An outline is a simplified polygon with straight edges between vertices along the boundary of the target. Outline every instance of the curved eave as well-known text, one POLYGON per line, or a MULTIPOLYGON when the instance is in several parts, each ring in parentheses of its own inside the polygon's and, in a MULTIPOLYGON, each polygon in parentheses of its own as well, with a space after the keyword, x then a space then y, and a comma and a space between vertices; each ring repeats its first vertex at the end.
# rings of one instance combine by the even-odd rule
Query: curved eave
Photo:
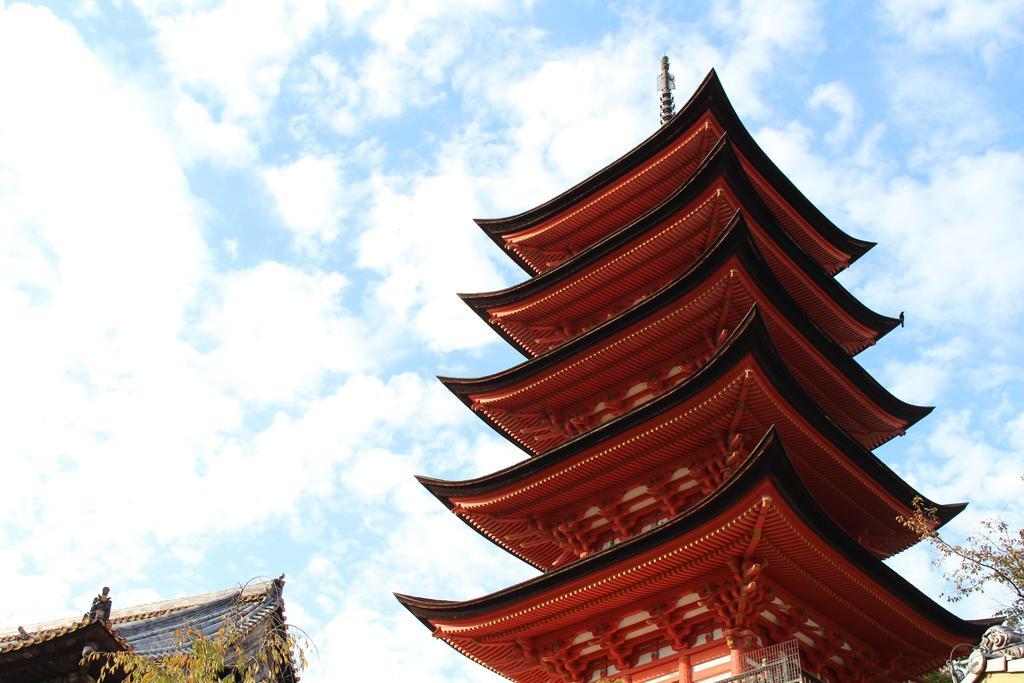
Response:
MULTIPOLYGON (((475 496, 514 486, 526 478, 555 467, 562 462, 600 444, 631 428, 648 421, 654 421, 661 414, 699 395, 731 371, 750 354, 775 388, 798 413, 883 490, 910 510, 915 497, 920 497, 929 506, 934 505, 826 415, 802 387, 782 360, 755 305, 707 363, 678 385, 661 395, 591 430, 539 454, 482 477, 460 481, 450 481, 418 476, 419 482, 451 508, 448 498, 475 496)), ((487 416, 480 414, 481 419, 503 434, 487 416)))
MULTIPOLYGON (((87 617, 82 620, 70 623, 61 627, 32 633, 26 638, 0 643, 0 665, 10 659, 28 659, 35 653, 45 648, 60 647, 64 642, 78 641, 102 643, 103 651, 112 652, 131 649, 129 645, 112 630, 108 621, 87 617)), ((4 679, 0 672, 0 680, 4 679)))
POLYGON ((936 528, 940 528, 946 524, 962 512, 968 506, 968 502, 960 502, 951 504, 935 505, 938 524, 936 528))
POLYGON ((841 529, 819 505, 804 485, 772 427, 753 450, 750 456, 720 488, 702 501, 666 524, 575 562, 494 593, 466 601, 446 601, 396 594, 397 599, 423 623, 433 630, 432 620, 456 621, 484 616, 522 604, 543 595, 556 593, 560 587, 588 577, 596 577, 643 554, 668 545, 685 535, 695 532, 725 515, 765 482, 769 482, 785 503, 787 508, 821 540, 844 560, 870 578, 874 584, 896 598, 926 621, 948 633, 972 642, 980 637, 987 624, 962 620, 933 601, 875 557, 841 529))
POLYGON ((750 218, 761 227, 781 252, 809 277, 817 288, 851 319, 874 332, 876 341, 900 324, 900 319, 880 314, 868 308, 833 278, 785 231, 757 193, 745 171, 728 137, 723 135, 708 154, 688 182, 659 205, 634 221, 583 250, 575 256, 532 278, 507 288, 487 293, 459 294, 463 301, 513 346, 526 356, 534 355, 490 321, 488 311, 492 307, 514 304, 564 281, 638 238, 685 207, 720 178, 726 182, 750 218))
POLYGON ((659 291, 620 315, 582 334, 562 345, 501 372, 474 379, 440 378, 442 382, 466 404, 471 406, 470 394, 500 390, 534 378, 553 366, 561 364, 616 335, 624 329, 674 304, 705 282, 729 259, 735 256, 743 265, 772 304, 800 334, 812 344, 820 354, 870 402, 909 427, 930 413, 934 408, 909 404, 891 394, 815 325, 778 280, 763 258, 748 225, 738 212, 709 249, 684 273, 659 291))
POLYGON ((710 110, 720 125, 740 143, 742 152, 760 174, 807 223, 826 241, 849 257, 847 262, 852 263, 874 246, 874 242, 857 239, 844 232, 816 208, 782 172, 759 146, 742 123, 730 102, 716 72, 713 68, 684 106, 665 124, 645 140, 621 157, 583 181, 541 205, 515 215, 503 218, 474 220, 494 242, 527 272, 535 275, 539 273, 517 254, 505 248, 504 235, 531 227, 566 210, 596 191, 626 174, 651 158, 692 127, 704 113, 710 110))
POLYGON ((83 648, 90 646, 98 652, 111 653, 130 650, 130 646, 111 629, 109 622, 87 617, 81 620, 58 628, 30 634, 29 638, 0 644, 0 681, 10 682, 48 680, 66 680, 65 676, 87 673, 97 679, 104 660, 82 663, 83 648))

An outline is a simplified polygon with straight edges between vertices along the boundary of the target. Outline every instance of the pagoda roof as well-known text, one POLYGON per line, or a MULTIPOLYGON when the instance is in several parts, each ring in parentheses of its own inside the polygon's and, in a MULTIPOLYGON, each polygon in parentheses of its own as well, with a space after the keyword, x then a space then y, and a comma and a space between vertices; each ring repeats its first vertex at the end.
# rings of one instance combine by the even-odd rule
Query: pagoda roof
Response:
MULTIPOLYGON (((601 373, 580 360, 599 351, 629 331, 656 323, 666 310, 683 300, 697 296, 697 289, 732 259, 736 259, 750 275, 771 306, 796 330, 831 367, 828 371, 843 378, 863 397, 859 401, 873 404, 869 411, 886 413, 892 426, 885 437, 866 436, 864 446, 874 447, 904 430, 931 412, 932 408, 912 405, 898 399, 883 387, 855 361, 847 355, 811 321, 803 310, 791 297, 764 260, 746 221, 738 212, 709 250, 683 274, 651 296, 636 304, 625 312, 549 351, 503 371, 479 378, 465 379, 442 377, 441 381, 467 405, 473 407, 475 396, 506 390, 561 373, 577 372, 560 383, 570 382, 573 386, 560 388, 560 397, 587 391, 587 377, 601 373)), ((511 438, 505 426, 490 419, 481 411, 475 411, 498 431, 511 438)), ((518 440, 513 439, 524 451, 537 452, 518 440)))
MULTIPOLYGON (((861 508, 885 527, 896 529, 895 514, 909 511, 916 496, 928 500, 827 416, 802 387, 780 357, 756 304, 705 365, 672 389, 591 430, 535 456, 483 476, 460 481, 449 481, 420 476, 418 480, 450 509, 454 507, 453 499, 485 498, 506 501, 518 488, 532 497, 543 495, 545 506, 561 496, 548 489, 553 486, 571 496, 590 496, 600 480, 610 476, 619 477, 641 466, 642 453, 634 457, 622 451, 619 458, 630 458, 629 467, 613 467, 597 454, 617 452, 626 444, 639 449, 646 439, 665 438, 655 435, 663 426, 708 404, 711 396, 734 386, 740 377, 754 369, 798 417, 832 446, 824 447, 816 436, 806 436, 821 449, 842 458, 842 462, 815 461, 814 470, 830 467, 828 476, 820 475, 818 480, 831 488, 829 504, 847 506, 854 490, 861 490, 867 480, 886 507, 894 510, 893 520, 862 504, 861 508), (587 481, 560 484, 554 479, 568 472, 587 481), (537 488, 542 479, 546 488, 537 488)), ((958 514, 966 504, 936 505, 941 524, 958 514)), ((907 547, 908 533, 906 538, 888 553, 907 547)), ((499 544, 529 562, 535 563, 522 554, 499 544)), ((652 453, 650 445, 641 449, 652 453)))
MULTIPOLYGON (((743 157, 780 199, 802 217, 804 224, 817 235, 808 235, 801 241, 808 247, 812 241, 818 243, 816 258, 824 256, 838 262, 829 271, 835 272, 847 266, 874 246, 873 242, 853 238, 835 225, 806 198, 761 149, 740 120, 729 100, 716 72, 712 69, 692 96, 674 117, 649 137, 624 155, 586 179, 552 199, 536 207, 510 217, 493 219, 476 219, 477 224, 505 251, 507 236, 536 227, 542 223, 572 209, 590 196, 644 165, 670 145, 698 125, 708 111, 713 117, 736 142, 743 157)), ((533 266, 517 253, 508 249, 509 256, 528 272, 535 275, 543 270, 533 266)))
POLYGON ((768 578, 781 585, 802 602, 861 635, 885 659, 896 662, 903 653, 927 653, 912 673, 922 673, 942 661, 952 644, 977 640, 989 622, 966 621, 948 612, 867 551, 832 520, 806 488, 774 431, 770 430, 730 478, 710 496, 667 523, 576 562, 483 597, 462 601, 436 600, 396 594, 397 599, 425 625, 464 654, 489 667, 488 649, 496 644, 540 636, 578 624, 585 629, 588 621, 626 605, 643 605, 651 596, 698 582, 727 564, 733 555, 750 556, 752 537, 768 578))
MULTIPOLYGON (((514 347, 528 357, 537 354, 491 319, 491 311, 499 307, 522 306, 551 292, 561 292, 570 297, 574 279, 585 275, 598 264, 607 263, 646 237, 651 231, 690 205, 714 183, 724 181, 738 200, 745 214, 784 259, 777 259, 779 268, 794 268, 796 272, 787 278, 790 289, 810 287, 830 303, 830 307, 848 320, 847 327, 864 329, 865 339, 852 344, 848 350, 854 353, 872 344, 901 323, 901 319, 883 315, 868 308, 825 271, 787 232, 768 208, 744 170, 733 140, 724 134, 686 183, 654 209, 596 242, 569 259, 525 281, 504 289, 485 293, 464 293, 459 295, 476 313, 514 347)), ((624 286, 626 276, 617 283, 608 284, 610 289, 624 286)), ((790 291, 799 299, 807 299, 795 291, 790 291)), ((818 323, 828 329, 824 319, 818 323)), ((811 308, 806 301, 803 307, 811 308)))

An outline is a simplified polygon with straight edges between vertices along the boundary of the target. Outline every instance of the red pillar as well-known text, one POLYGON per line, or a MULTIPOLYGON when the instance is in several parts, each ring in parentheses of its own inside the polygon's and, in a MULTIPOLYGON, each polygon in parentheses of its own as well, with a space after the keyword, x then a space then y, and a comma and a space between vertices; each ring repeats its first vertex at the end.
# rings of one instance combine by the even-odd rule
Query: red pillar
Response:
POLYGON ((730 671, 733 676, 738 675, 743 673, 743 652, 738 648, 730 648, 730 671))
POLYGON ((746 639, 741 636, 727 635, 726 639, 730 654, 730 669, 731 675, 735 676, 743 673, 743 660, 744 646, 746 639))
POLYGON ((678 659, 679 665, 679 683, 692 683, 692 670, 690 658, 689 654, 681 654, 678 659))

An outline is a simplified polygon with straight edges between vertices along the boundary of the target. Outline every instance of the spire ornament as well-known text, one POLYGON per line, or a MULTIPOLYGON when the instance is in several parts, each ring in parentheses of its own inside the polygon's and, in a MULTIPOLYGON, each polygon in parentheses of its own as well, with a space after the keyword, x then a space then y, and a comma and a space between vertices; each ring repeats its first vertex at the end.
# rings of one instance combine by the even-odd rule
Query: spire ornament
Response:
POLYGON ((657 84, 661 99, 661 124, 664 125, 671 119, 674 113, 674 103, 671 91, 675 89, 674 77, 669 72, 669 57, 663 56, 661 60, 661 72, 658 78, 657 84))

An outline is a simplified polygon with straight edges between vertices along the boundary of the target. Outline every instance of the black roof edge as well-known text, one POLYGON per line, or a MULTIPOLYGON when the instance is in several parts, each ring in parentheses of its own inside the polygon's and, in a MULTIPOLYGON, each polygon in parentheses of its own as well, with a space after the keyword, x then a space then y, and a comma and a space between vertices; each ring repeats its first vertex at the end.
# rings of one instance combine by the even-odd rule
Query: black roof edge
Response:
POLYGON ((498 218, 473 218, 474 222, 490 236, 499 240, 502 234, 526 227, 557 213, 571 205, 582 194, 590 193, 628 172, 656 154, 666 145, 690 128, 710 108, 711 84, 719 79, 712 68, 688 100, 671 119, 630 150, 578 183, 539 205, 514 215, 498 218), (697 106, 706 100, 708 106, 701 108, 697 106))
POLYGON ((957 516, 968 507, 968 502, 959 502, 950 504, 936 505, 936 515, 939 525, 935 528, 940 528, 957 516))
POLYGON ((732 500, 739 498, 745 491, 737 492, 736 482, 743 480, 743 474, 757 462, 766 445, 776 440, 775 427, 770 427, 751 453, 723 485, 713 493, 667 523, 626 540, 619 544, 599 551, 577 561, 482 597, 465 601, 450 601, 402 595, 403 604, 412 611, 416 608, 440 608, 460 606, 487 601, 499 596, 507 596, 517 591, 540 584, 556 583, 560 580, 570 580, 584 576, 591 571, 608 566, 623 558, 616 556, 635 554, 656 545, 665 539, 673 537, 672 531, 679 532, 681 521, 699 517, 701 521, 706 521, 707 510, 724 497, 728 497, 732 500))
MULTIPOLYGON (((910 507, 914 498, 919 497, 931 506, 936 504, 915 489, 823 412, 788 369, 773 344, 756 303, 709 361, 681 383, 663 394, 591 430, 538 454, 486 475, 461 481, 446 481, 423 477, 417 479, 438 499, 455 494, 472 495, 492 491, 512 481, 535 474, 556 463, 571 457, 600 442, 647 420, 691 398, 712 384, 750 352, 774 384, 787 387, 787 400, 826 436, 836 448, 848 456, 850 460, 897 500, 910 507)), ((486 415, 473 411, 486 423, 499 433, 508 438, 486 415)))
POLYGON ((773 425, 769 429, 748 457, 719 489, 702 501, 665 524, 573 563, 496 592, 466 601, 443 601, 396 594, 400 602, 432 630, 430 617, 454 619, 474 617, 485 612, 503 608, 564 583, 590 575, 669 542, 710 522, 757 487, 763 481, 770 480, 787 505, 820 538, 879 585, 933 623, 952 634, 974 640, 980 637, 987 623, 980 624, 961 619, 935 602, 873 555, 839 527, 820 506, 801 480, 773 425))
POLYGON ((760 283, 771 301, 833 365, 839 372, 851 380, 869 399, 894 416, 906 421, 908 428, 933 411, 932 407, 911 405, 895 397, 841 349, 817 326, 784 288, 765 261, 742 214, 738 210, 726 227, 711 246, 685 272, 653 294, 621 314, 576 337, 565 344, 523 361, 503 371, 476 378, 438 378, 460 398, 467 392, 475 390, 494 390, 561 362, 623 329, 670 305, 703 283, 710 273, 735 254, 760 283))
POLYGON ((742 207, 797 267, 811 278, 819 289, 857 322, 875 331, 878 340, 900 325, 900 318, 882 315, 868 308, 822 268, 785 230, 766 206, 742 167, 728 134, 723 134, 688 181, 660 204, 628 224, 591 245, 571 258, 542 273, 510 287, 485 293, 459 295, 462 300, 515 348, 526 356, 533 355, 489 321, 485 307, 514 302, 551 284, 579 271, 647 232, 652 227, 681 209, 721 176, 726 180, 739 199, 742 207))
POLYGON ((773 186, 794 209, 804 217, 825 240, 848 255, 851 264, 877 243, 852 237, 833 223, 797 188, 760 147, 743 124, 728 97, 716 71, 712 68, 689 99, 671 119, 635 147, 579 183, 540 205, 509 217, 490 219, 475 218, 474 222, 506 253, 530 274, 537 272, 513 252, 505 249, 501 236, 537 223, 565 209, 581 197, 591 193, 620 177, 656 154, 667 144, 690 128, 706 111, 710 111, 726 132, 735 134, 743 145, 745 154, 769 184, 773 186))

